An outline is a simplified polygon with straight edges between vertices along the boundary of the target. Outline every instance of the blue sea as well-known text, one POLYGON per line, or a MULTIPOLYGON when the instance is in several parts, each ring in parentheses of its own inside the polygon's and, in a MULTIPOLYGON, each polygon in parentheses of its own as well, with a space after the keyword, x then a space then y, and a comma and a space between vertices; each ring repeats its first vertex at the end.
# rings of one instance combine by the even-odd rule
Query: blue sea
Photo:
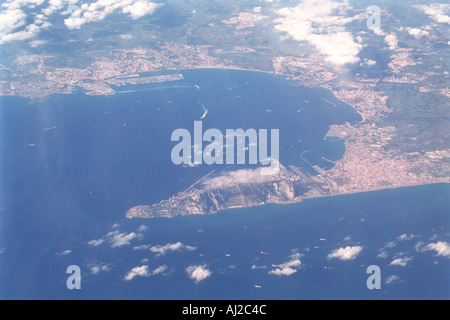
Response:
POLYGON ((213 169, 222 169, 227 165, 189 167, 173 165, 170 156, 175 143, 170 140, 173 130, 184 127, 193 133, 193 125, 207 110, 202 129, 280 129, 280 162, 286 165, 295 164, 310 175, 318 174, 311 165, 327 169, 333 166, 331 161, 340 159, 345 151, 344 140, 324 138, 331 124, 356 123, 362 119, 351 107, 338 100, 326 89, 295 86, 289 78, 258 72, 205 69, 181 71, 184 80, 156 84, 116 87, 117 94, 112 96, 91 96, 81 93, 51 96, 39 101, 13 97, 0 97, 1 196, 0 201, 0 298, 5 299, 421 299, 450 298, 450 269, 448 252, 437 250, 450 242, 449 199, 450 186, 446 183, 306 200, 297 204, 265 206, 231 210, 208 216, 186 216, 169 219, 125 219, 125 213, 131 206, 156 203, 179 192, 213 169), (68 290, 66 268, 75 264, 81 269, 81 289, 68 290), (381 270, 381 289, 368 290, 366 268, 376 264, 381 270))

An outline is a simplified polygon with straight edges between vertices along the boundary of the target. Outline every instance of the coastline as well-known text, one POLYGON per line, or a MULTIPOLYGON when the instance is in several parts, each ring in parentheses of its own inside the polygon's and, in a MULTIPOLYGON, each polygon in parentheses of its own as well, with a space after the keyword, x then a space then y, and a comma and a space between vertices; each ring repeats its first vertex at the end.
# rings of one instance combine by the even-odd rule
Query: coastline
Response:
POLYGON ((299 199, 283 202, 268 202, 260 205, 250 206, 244 206, 229 208, 223 211, 224 212, 228 210, 235 209, 242 209, 260 206, 263 206, 269 204, 283 205, 288 204, 294 204, 303 202, 305 200, 310 200, 322 198, 330 198, 348 195, 354 195, 363 193, 367 193, 381 191, 406 188, 423 186, 432 185, 450 185, 450 181, 445 181, 441 182, 420 183, 407 185, 387 187, 368 190, 363 190, 346 192, 329 195, 320 195, 308 197, 304 197, 299 199))
POLYGON ((243 205, 231 206, 225 209, 219 210, 213 213, 202 214, 202 213, 181 214, 173 215, 149 216, 143 216, 139 217, 133 216, 128 215, 128 212, 137 208, 145 207, 149 208, 152 206, 144 205, 139 205, 129 209, 127 212, 126 217, 129 219, 158 219, 156 218, 172 219, 181 216, 213 215, 222 213, 226 212, 230 210, 239 209, 254 208, 272 204, 277 205, 285 205, 301 203, 305 200, 311 200, 323 198, 332 198, 341 196, 362 194, 367 193, 390 190, 424 186, 431 185, 449 185, 450 181, 444 181, 440 182, 420 183, 399 186, 383 187, 367 190, 350 191, 348 192, 336 193, 328 195, 319 195, 304 197, 298 197, 291 200, 285 201, 270 201, 262 203, 249 205, 243 205))
MULTIPOLYGON (((354 124, 331 125, 322 139, 326 140, 330 135, 344 140, 345 149, 341 159, 335 162, 334 167, 311 178, 318 183, 329 187, 330 193, 326 195, 320 194, 305 195, 289 201, 271 201, 279 204, 300 202, 304 199, 350 194, 413 186, 450 182, 450 177, 438 178, 431 175, 408 177, 408 168, 415 165, 420 166, 426 163, 430 169, 434 163, 429 161, 429 158, 419 159, 421 161, 409 162, 405 157, 399 158, 390 154, 382 149, 384 137, 377 125, 378 120, 385 118, 385 111, 390 111, 386 104, 387 97, 382 96, 383 92, 374 92, 368 87, 369 93, 366 98, 360 87, 355 96, 350 95, 351 90, 341 91, 330 87, 327 82, 311 86, 327 90, 336 100, 341 101, 349 106, 363 119, 354 124), (348 173, 354 172, 354 169, 372 174, 370 184, 366 183, 364 175, 348 177, 348 173), (399 178, 400 181, 393 181, 393 177, 400 177, 395 170, 396 163, 400 163, 400 172, 404 175, 399 178), (376 136, 372 145, 365 141, 367 136, 376 136), (383 172, 383 175, 374 178, 373 172, 383 172), (388 165, 388 172, 383 171, 385 161, 388 165), (378 185, 384 183, 387 176, 387 183, 393 185, 378 185), (375 151, 377 158, 371 157, 375 151), (368 184, 367 188, 361 187, 368 184)), ((230 70, 268 74, 290 78, 289 81, 298 81, 294 75, 279 72, 233 66, 226 66, 220 65, 206 65, 180 69, 168 69, 163 71, 175 73, 164 76, 145 76, 136 78, 163 80, 155 82, 162 83, 183 80, 182 72, 192 70, 230 70), (172 79, 175 75, 178 79, 172 79)), ((135 92, 162 89, 167 87, 158 86, 154 88, 118 91, 112 89, 108 94, 135 92)), ((129 77, 136 77, 136 73, 129 76, 124 75, 114 77, 114 79, 124 78, 126 82, 129 77)), ((61 92, 67 94, 80 94, 71 86, 70 91, 61 92)), ((104 92, 97 94, 93 91, 87 91, 85 95, 104 95, 104 92)), ((389 140, 396 134, 395 130, 388 135, 389 140)), ((1 94, 5 96, 13 96, 22 97, 19 95, 1 94)), ((128 83, 132 86, 139 86, 139 83, 128 83)), ((110 88, 108 84, 109 80, 105 78, 105 84, 110 88)), ((185 86, 172 85, 171 87, 189 87, 185 86)))

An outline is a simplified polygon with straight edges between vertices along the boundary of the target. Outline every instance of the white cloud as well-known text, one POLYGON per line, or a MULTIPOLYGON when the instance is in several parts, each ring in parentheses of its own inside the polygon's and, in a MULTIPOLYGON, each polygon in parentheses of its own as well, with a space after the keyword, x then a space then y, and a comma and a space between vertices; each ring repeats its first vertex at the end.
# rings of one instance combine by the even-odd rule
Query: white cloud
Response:
POLYGON ((299 41, 306 41, 313 45, 319 52, 325 56, 325 60, 336 65, 342 65, 355 63, 359 61, 358 55, 364 46, 353 39, 353 35, 345 29, 345 25, 354 20, 360 19, 361 15, 356 15, 352 17, 347 17, 347 11, 351 9, 349 2, 336 2, 329 0, 306 0, 294 7, 287 7, 277 10, 277 14, 283 17, 275 20, 275 29, 286 33, 293 39, 299 41))
POLYGON ((398 238, 397 236, 397 240, 401 241, 410 240, 414 238, 415 236, 413 234, 407 235, 408 234, 404 234, 400 235, 398 238))
POLYGON ((94 247, 102 245, 105 241, 104 239, 93 239, 95 240, 90 240, 87 244, 91 246, 95 246, 94 247))
MULTIPOLYGON (((105 243, 106 241, 111 244, 111 247, 114 248, 125 246, 130 244, 132 240, 136 239, 140 239, 144 236, 142 234, 133 232, 127 233, 122 233, 118 230, 113 230, 115 231, 108 232, 104 238, 96 239, 91 240, 87 242, 88 245, 94 247, 99 246, 105 243)), ((119 226, 118 224, 113 226, 113 228, 117 228, 119 226)))
MULTIPOLYGON (((45 0, 13 0, 4 3, 0 6, 4 9, 0 13, 0 45, 8 42, 25 40, 33 38, 37 36, 41 29, 46 29, 52 25, 46 21, 46 17, 41 14, 34 14, 34 22, 27 25, 27 22, 32 19, 24 12, 28 12, 37 6, 42 4, 45 0)), ((30 42, 31 45, 34 42, 30 42)))
POLYGON ((34 24, 30 24, 23 30, 7 34, 2 35, 0 40, 0 44, 2 44, 6 42, 15 41, 25 40, 33 38, 39 33, 40 29, 41 28, 34 24))
POLYGON ((150 276, 149 268, 148 265, 142 265, 144 266, 135 267, 125 275, 124 280, 129 281, 136 277, 137 276, 143 277, 147 277, 150 276))
POLYGON ((392 248, 396 246, 396 243, 391 241, 390 241, 385 244, 385 248, 392 248))
POLYGON ((73 251, 69 249, 67 250, 63 250, 65 251, 59 252, 56 254, 59 256, 65 256, 71 253, 73 251))
MULTIPOLYGON (((64 20, 65 25, 70 29, 80 29, 80 27, 86 23, 88 22, 86 20, 81 18, 75 14, 71 14, 73 15, 71 17, 64 20)), ((82 11, 75 11, 80 13, 82 11)))
POLYGON ((414 36, 416 39, 420 38, 424 36, 428 36, 429 34, 429 32, 425 30, 418 28, 412 28, 408 27, 406 29, 410 35, 414 36))
MULTIPOLYGON (((0 13, 0 45, 8 42, 15 41, 25 40, 33 38, 37 36, 41 29, 46 29, 52 25, 46 20, 46 16, 40 14, 32 13, 35 20, 27 25, 27 22, 32 21, 31 17, 26 14, 26 12, 31 12, 35 7, 43 4, 45 0, 11 0, 0 5, 3 9, 0 13)), ((29 43, 33 45, 33 42, 29 43)))
POLYGON ((423 242, 418 242, 415 247, 417 251, 421 252, 430 251, 435 251, 438 256, 450 257, 450 245, 448 242, 442 241, 438 241, 434 243, 431 243, 425 246, 423 242))
POLYGON ((74 4, 78 2, 78 0, 49 0, 49 5, 41 11, 45 16, 49 16, 64 8, 69 6, 70 4, 74 4))
POLYGON ((186 245, 180 242, 176 242, 178 243, 171 243, 164 245, 160 245, 149 247, 150 251, 158 254, 159 255, 163 255, 167 253, 168 252, 178 251, 182 250, 193 251, 197 249, 197 248, 192 246, 186 245))
POLYGON ((124 233, 120 233, 117 229, 116 231, 109 232, 106 236, 111 245, 112 248, 121 247, 130 244, 132 240, 143 237, 141 236, 143 235, 132 232, 128 234, 124 233))
POLYGON ((352 260, 356 258, 362 251, 363 248, 360 246, 348 246, 344 248, 342 247, 333 251, 329 254, 328 254, 327 258, 330 259, 336 258, 340 260, 352 260))
POLYGON ((256 6, 258 7, 254 7, 253 10, 254 13, 261 13, 262 9, 262 7, 260 6, 256 6))
POLYGON ((403 283, 404 281, 400 279, 397 275, 392 275, 388 277, 387 277, 385 281, 386 284, 391 285, 389 284, 394 284, 403 283))
POLYGON ((15 29, 24 25, 26 19, 26 15, 22 10, 18 9, 10 9, 12 10, 7 10, 0 12, 0 35, 2 36, 7 34, 11 32, 15 29))
POLYGON ((446 256, 446 257, 450 256, 450 244, 446 242, 440 241, 439 241, 435 243, 431 243, 426 246, 426 249, 436 251, 437 255, 440 256, 446 256))
POLYGON ((129 281, 138 276, 142 277, 146 277, 153 276, 164 273, 168 268, 165 264, 153 270, 150 270, 148 265, 142 265, 144 266, 139 266, 135 267, 124 276, 124 280, 129 281))
POLYGON ((397 48, 398 42, 397 36, 393 33, 386 35, 384 40, 387 45, 388 43, 389 49, 394 50, 397 48))
POLYGON ((165 272, 168 268, 166 265, 163 265, 155 269, 151 272, 151 275, 155 275, 160 274, 165 272))
POLYGON ((10 0, 2 4, 2 7, 9 9, 16 9, 24 7, 31 8, 35 8, 35 7, 43 4, 45 0, 10 0))
POLYGON ((415 5, 414 7, 420 10, 426 14, 431 18, 437 22, 440 23, 450 23, 450 17, 447 13, 450 9, 450 4, 432 3, 433 4, 425 5, 415 5))
POLYGON ((135 246, 134 245, 133 250, 146 250, 150 249, 151 245, 140 245, 139 246, 135 246))
POLYGON ((42 45, 44 45, 48 42, 45 40, 33 40, 29 42, 30 46, 30 47, 34 48, 38 47, 42 45))
POLYGON ((162 4, 160 4, 149 2, 144 0, 140 0, 125 7, 122 10, 123 13, 128 13, 132 19, 137 19, 146 15, 150 15, 153 14, 156 9, 162 6, 162 4))
POLYGON ((401 258, 397 258, 393 260, 390 264, 392 266, 399 266, 404 267, 408 265, 408 263, 412 261, 412 257, 403 257, 401 258))
MULTIPOLYGON (((65 25, 70 29, 78 29, 86 23, 104 20, 110 14, 116 11, 129 15, 133 19, 137 19, 147 15, 153 14, 155 10, 164 5, 146 0, 98 0, 94 2, 81 4, 77 6, 79 0, 48 0, 45 5, 45 0, 11 0, 1 4, 2 11, 0 11, 0 45, 8 42, 15 41, 26 40, 36 37, 41 30, 49 28, 52 24, 47 21, 48 17, 52 15, 59 14, 64 16, 71 15, 64 20, 65 25)), ((33 46, 33 41, 29 43, 33 46)), ((39 45, 34 42, 34 46, 39 45)))
POLYGON ((203 185, 207 187, 212 189, 219 188, 226 186, 245 183, 258 183, 266 181, 270 178, 268 177, 270 176, 262 175, 259 167, 256 169, 243 169, 227 172, 220 176, 212 178, 209 178, 203 181, 203 185))
POLYGON ((376 64, 376 61, 374 60, 369 59, 364 59, 362 64, 361 62, 361 66, 362 65, 372 66, 376 64))
POLYGON ((142 226, 139 226, 137 230, 140 232, 142 232, 148 229, 148 227, 144 225, 140 225, 142 226))
POLYGON ((212 272, 207 268, 207 265, 194 265, 186 268, 186 272, 191 279, 197 284, 201 281, 211 276, 212 272))
POLYGON ((383 250, 376 256, 379 258, 381 258, 386 259, 388 256, 389 255, 387 251, 383 250))
POLYGON ((86 3, 81 5, 79 10, 72 11, 70 17, 64 20, 64 22, 69 29, 79 28, 83 25, 89 22, 94 22, 103 20, 110 14, 120 9, 122 13, 127 14, 133 19, 137 19, 146 15, 150 15, 154 13, 156 9, 157 9, 164 5, 159 3, 154 3, 148 0, 99 0, 88 4, 86 3))
POLYGON ((93 264, 95 265, 90 265, 89 268, 91 272, 91 274, 99 274, 101 272, 107 272, 111 270, 111 267, 109 265, 105 264, 93 264))
POLYGON ((301 265, 301 261, 300 260, 301 255, 300 253, 296 253, 292 255, 291 255, 289 261, 278 265, 274 265, 272 266, 276 268, 269 271, 269 274, 273 274, 279 276, 289 276, 297 272, 297 268, 301 265))
POLYGON ((385 33, 381 28, 373 27, 375 28, 371 28, 371 29, 376 35, 383 36, 385 35, 385 33))

